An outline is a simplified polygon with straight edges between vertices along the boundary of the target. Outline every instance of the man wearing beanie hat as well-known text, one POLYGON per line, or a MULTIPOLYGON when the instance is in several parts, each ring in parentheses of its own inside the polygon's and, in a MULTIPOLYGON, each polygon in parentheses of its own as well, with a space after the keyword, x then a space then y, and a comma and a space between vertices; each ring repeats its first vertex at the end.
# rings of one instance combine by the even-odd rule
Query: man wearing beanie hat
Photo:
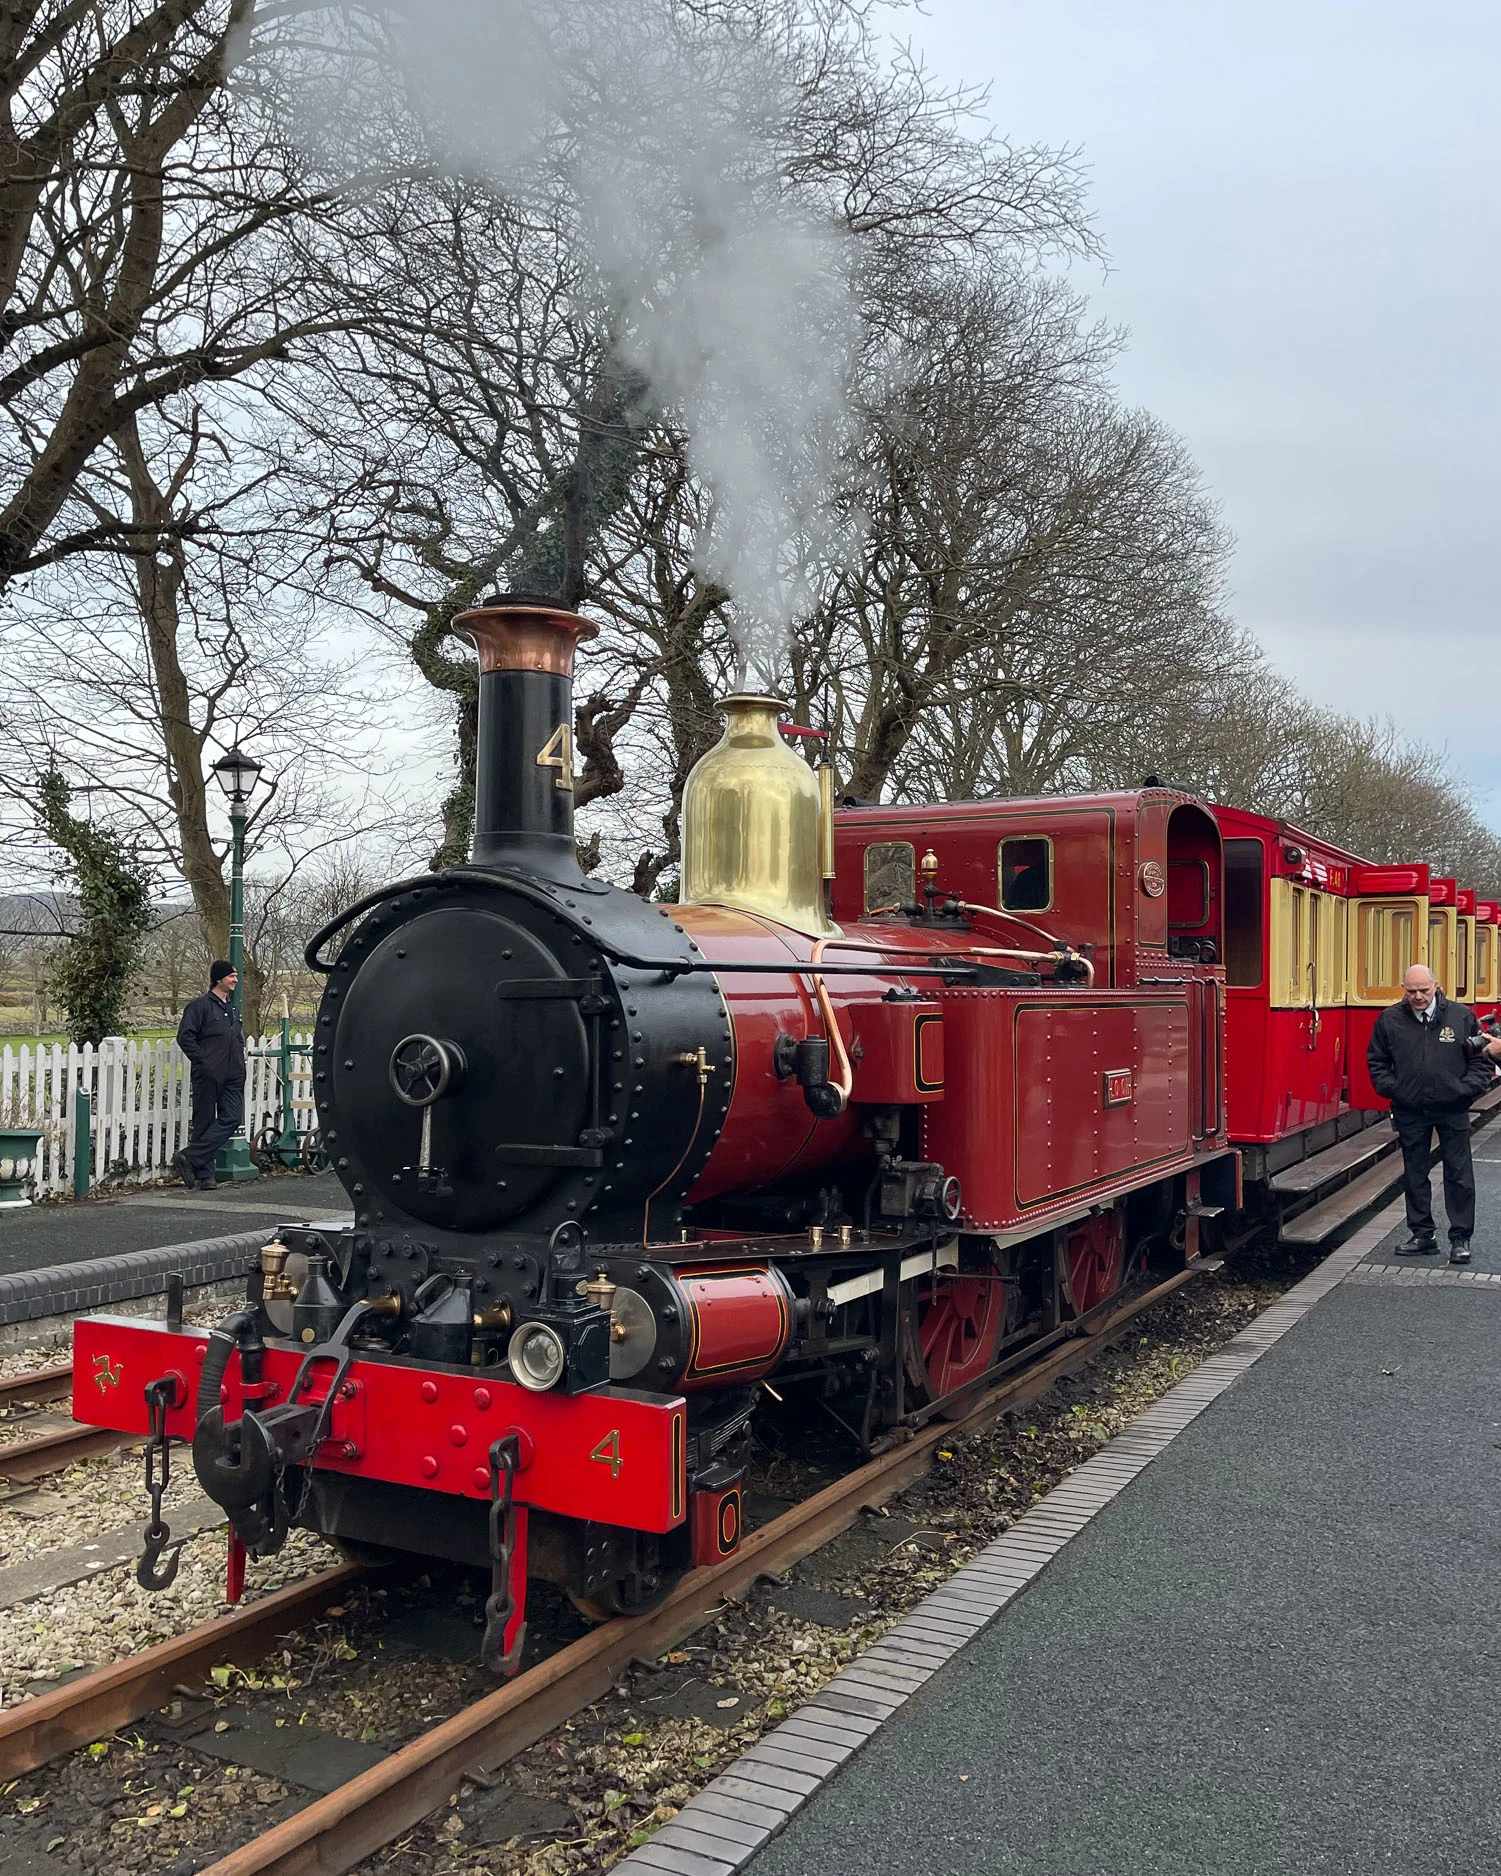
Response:
POLYGON ((230 997, 239 979, 229 962, 217 959, 210 967, 210 989, 185 1007, 176 1040, 191 1066, 192 1126, 188 1146, 176 1155, 172 1165, 190 1189, 214 1190, 216 1184, 214 1171, 217 1152, 234 1134, 242 1119, 245 1070, 245 1053, 240 1018, 230 997))

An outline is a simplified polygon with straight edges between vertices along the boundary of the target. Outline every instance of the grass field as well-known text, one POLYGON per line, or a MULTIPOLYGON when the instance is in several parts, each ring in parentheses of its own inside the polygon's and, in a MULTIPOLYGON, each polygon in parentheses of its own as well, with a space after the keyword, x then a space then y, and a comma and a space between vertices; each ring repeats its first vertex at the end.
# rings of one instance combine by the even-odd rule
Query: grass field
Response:
MULTIPOLYGON (((42 1044, 50 1046, 67 1044, 68 1039, 65 1033, 53 1031, 40 1036, 33 1033, 21 1032, 11 1033, 0 1030, 0 1048, 18 1049, 23 1046, 34 1049, 42 1044)), ((136 1028, 125 1032, 129 1040, 141 1042, 169 1039, 176 1035, 176 1024, 169 1026, 136 1028)), ((292 1021, 294 1035, 311 1027, 313 1020, 312 1014, 294 1014, 292 1021)), ((279 1034, 279 1022, 271 1026, 269 1032, 274 1040, 279 1034)))
MULTIPOLYGON (((50 1046, 61 1045, 66 1046, 68 1038, 64 1032, 50 1032, 40 1036, 33 1033, 11 1033, 0 1031, 0 1048, 36 1047, 43 1044, 50 1046)), ((176 1035, 176 1026, 134 1029, 125 1032, 129 1040, 146 1041, 165 1039, 176 1035)))

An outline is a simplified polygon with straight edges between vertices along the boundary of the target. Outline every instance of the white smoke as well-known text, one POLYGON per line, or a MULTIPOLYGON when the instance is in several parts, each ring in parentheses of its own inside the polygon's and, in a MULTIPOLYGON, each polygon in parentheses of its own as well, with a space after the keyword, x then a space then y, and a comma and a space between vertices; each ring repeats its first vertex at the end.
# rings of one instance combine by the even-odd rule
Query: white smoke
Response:
POLYGON ((405 0, 393 14, 403 73, 443 160, 519 198, 571 199, 576 257, 615 333, 619 353, 684 430, 694 471, 713 495, 713 523, 699 553, 702 569, 729 589, 751 627, 749 649, 759 665, 775 655, 808 596, 798 568, 837 551, 829 497, 834 463, 847 439, 859 329, 848 238, 785 183, 784 125, 795 102, 794 75, 784 42, 768 31, 747 32, 675 0, 405 0))

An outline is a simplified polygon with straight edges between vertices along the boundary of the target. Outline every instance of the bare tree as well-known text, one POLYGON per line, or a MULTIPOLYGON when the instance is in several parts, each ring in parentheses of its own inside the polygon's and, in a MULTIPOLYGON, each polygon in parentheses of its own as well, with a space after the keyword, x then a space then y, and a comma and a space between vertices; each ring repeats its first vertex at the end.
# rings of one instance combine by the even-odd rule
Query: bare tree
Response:
POLYGON ((282 28, 280 9, 257 8, 254 0, 75 0, 63 6, 16 0, 0 24, 0 350, 9 355, 0 390, 0 591, 17 578, 103 544, 151 552, 160 529, 151 523, 143 544, 133 515, 75 504, 80 480, 101 449, 140 416, 204 387, 233 384, 288 361, 340 317, 302 294, 289 298, 281 229, 313 206, 291 146, 268 135, 264 115, 252 108, 262 48, 282 28), (228 78, 232 46, 241 62, 233 98, 228 78))
MULTIPOLYGON (((717 528, 715 506, 688 465, 679 413, 623 360, 615 307, 583 265, 577 231, 588 210, 562 170, 520 195, 474 176, 408 175, 415 154, 433 152, 421 112, 380 114, 384 162, 403 177, 388 189, 343 196, 335 229, 311 258, 328 270, 325 294, 347 301, 347 331, 322 347, 316 375, 280 387, 322 446, 305 454, 311 507, 330 515, 329 575, 348 577, 344 596, 378 629, 406 643, 424 679, 453 704, 458 780, 445 803, 437 865, 467 851, 474 736, 474 665, 449 638, 454 615, 496 585, 590 602, 619 623, 619 635, 591 653, 590 668, 608 675, 579 705, 580 805, 620 794, 627 750, 653 761, 665 726, 675 754, 647 819, 617 803, 644 840, 629 868, 646 890, 676 858, 676 796, 712 725, 710 673, 724 663, 734 609, 724 587, 704 573, 704 545, 717 528)), ((695 32, 717 21, 743 46, 760 45, 786 80, 762 186, 848 236, 876 355, 906 268, 1003 248, 1015 256, 1094 247, 1081 207, 1078 172, 1067 152, 1014 148, 976 128, 971 94, 942 89, 912 60, 884 61, 864 9, 778 0, 678 8, 695 32)), ((374 67, 391 55, 374 24, 356 13, 349 56, 374 67)))

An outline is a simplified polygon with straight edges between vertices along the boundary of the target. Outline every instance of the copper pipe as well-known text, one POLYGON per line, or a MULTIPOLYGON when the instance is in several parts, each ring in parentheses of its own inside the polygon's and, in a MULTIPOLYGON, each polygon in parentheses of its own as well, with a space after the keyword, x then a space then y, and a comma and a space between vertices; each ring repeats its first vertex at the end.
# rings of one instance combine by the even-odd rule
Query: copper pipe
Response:
MULTIPOLYGON (((1045 952, 1025 950, 1018 947, 971 946, 946 950, 941 955, 958 961, 975 957, 1005 957, 1032 962, 1058 962, 1061 958, 1084 965, 1090 987, 1094 981, 1094 967, 1090 961, 1069 945, 1061 952, 1055 947, 1045 952)), ((862 952, 893 960, 900 958, 910 951, 915 956, 932 956, 938 953, 918 952, 915 947, 876 945, 842 939, 831 938, 817 941, 812 961, 815 966, 825 947, 862 952)), ((960 909, 992 912, 993 908, 964 906, 960 909)), ((892 964, 896 975, 902 975, 901 965, 892 964)))
POLYGON ((1054 934, 1030 921, 1004 909, 958 900, 958 909, 965 912, 978 913, 1007 921, 1046 940, 1052 945, 1060 942, 1054 934))
MULTIPOLYGON (((812 981, 815 996, 825 1024, 831 1048, 837 1057, 838 1072, 835 1084, 842 1097, 841 1113, 848 1104, 853 1084, 852 1067, 823 976, 815 970, 822 958, 826 945, 843 941, 819 938, 814 944, 810 960, 814 970, 812 981)), ((879 951, 881 947, 847 946, 845 947, 879 951)))
POLYGON ((646 1199, 643 1212, 642 1247, 646 1248, 649 1243, 650 1212, 653 1201, 676 1177, 692 1152, 701 1128, 705 1110, 707 1084, 711 1074, 705 1049, 701 1046, 695 1051, 686 1053, 677 1058, 682 1064, 695 1068, 698 1084, 698 1105, 694 1125, 687 1144, 678 1162, 646 1199))
MULTIPOLYGON (((964 912, 977 913, 1007 921, 1051 940, 1053 936, 1041 928, 1002 909, 959 901, 959 909, 964 912)), ((1063 944, 1064 950, 1063 955, 1070 961, 1083 964, 1087 974, 1087 985, 1092 988, 1095 980, 1095 973, 1092 961, 1081 954, 1065 940, 1052 940, 1055 944, 1063 944)), ((1011 955, 1027 955, 1019 952, 1011 955)))

